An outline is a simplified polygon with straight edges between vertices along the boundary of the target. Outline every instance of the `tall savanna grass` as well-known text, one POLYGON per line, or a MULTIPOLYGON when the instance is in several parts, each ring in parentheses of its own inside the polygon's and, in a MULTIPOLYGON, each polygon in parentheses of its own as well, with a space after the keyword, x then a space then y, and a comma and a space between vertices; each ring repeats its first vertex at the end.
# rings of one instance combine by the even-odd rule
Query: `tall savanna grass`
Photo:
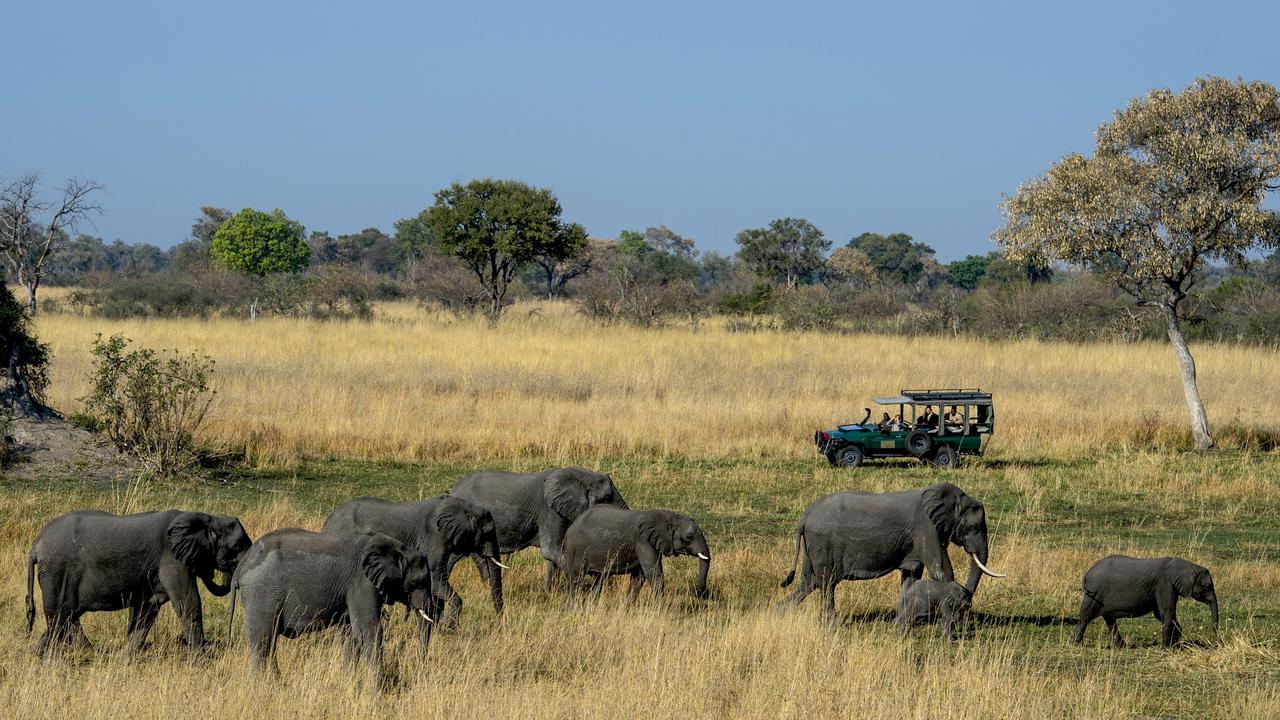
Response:
MULTIPOLYGON (((410 304, 384 305, 371 322, 326 323, 288 319, 158 319, 113 321, 74 315, 45 314, 38 319, 39 335, 53 346, 52 403, 73 412, 87 389, 89 349, 95 333, 122 333, 147 346, 206 352, 217 360, 218 405, 206 431, 208 442, 244 450, 257 462, 278 463, 305 456, 464 461, 614 457, 792 457, 812 452, 812 430, 860 419, 871 398, 911 387, 981 387, 995 394, 998 428, 991 450, 1010 455, 1079 454, 1103 448, 1189 445, 1185 405, 1172 351, 1163 343, 1075 345, 1032 341, 994 342, 962 338, 733 331, 722 321, 654 329, 599 325, 576 316, 566 304, 543 303, 516 306, 495 329, 481 319, 432 314, 410 304)), ((1225 445, 1270 444, 1280 432, 1280 395, 1269 391, 1280 368, 1280 351, 1253 347, 1215 345, 1194 347, 1211 422, 1225 445)))

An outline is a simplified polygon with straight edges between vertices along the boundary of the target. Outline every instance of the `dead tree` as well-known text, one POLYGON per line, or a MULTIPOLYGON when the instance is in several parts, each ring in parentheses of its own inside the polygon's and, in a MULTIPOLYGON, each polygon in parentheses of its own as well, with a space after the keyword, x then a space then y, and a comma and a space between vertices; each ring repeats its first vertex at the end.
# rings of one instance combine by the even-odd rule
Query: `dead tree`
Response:
POLYGON ((68 237, 93 214, 101 213, 102 208, 93 202, 92 196, 103 187, 96 182, 70 179, 63 188, 61 199, 56 201, 40 198, 40 173, 28 173, 0 188, 0 251, 8 261, 15 278, 26 290, 27 313, 34 315, 37 308, 36 296, 43 277, 46 262, 62 238, 68 237))

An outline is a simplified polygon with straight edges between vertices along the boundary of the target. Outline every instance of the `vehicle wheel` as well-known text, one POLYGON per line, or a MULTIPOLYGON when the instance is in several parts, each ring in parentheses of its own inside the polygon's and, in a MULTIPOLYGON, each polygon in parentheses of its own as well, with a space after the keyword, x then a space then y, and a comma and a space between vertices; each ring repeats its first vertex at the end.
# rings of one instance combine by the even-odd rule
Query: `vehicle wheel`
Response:
POLYGON ((865 457, 862 448, 855 445, 847 445, 836 451, 836 464, 841 467, 856 467, 860 465, 865 457))
POLYGON ((955 449, 951 446, 946 444, 940 444, 935 453, 932 461, 935 467, 942 469, 955 469, 959 464, 959 456, 955 449))
POLYGON ((834 450, 830 450, 825 453, 825 456, 828 461, 829 465, 834 466, 838 465, 837 453, 834 450))
POLYGON ((905 447, 914 457, 922 457, 930 451, 933 445, 933 439, 927 432, 920 430, 915 430, 908 434, 905 440, 905 447))

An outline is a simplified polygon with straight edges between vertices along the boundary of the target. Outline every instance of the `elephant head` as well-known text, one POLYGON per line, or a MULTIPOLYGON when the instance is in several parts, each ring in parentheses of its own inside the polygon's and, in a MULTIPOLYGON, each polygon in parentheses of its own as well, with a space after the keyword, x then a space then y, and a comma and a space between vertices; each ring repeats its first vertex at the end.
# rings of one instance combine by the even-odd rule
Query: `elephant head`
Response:
POLYGON ((489 511, 461 498, 443 496, 433 516, 437 528, 453 547, 463 550, 462 554, 476 553, 498 565, 505 568, 500 561, 499 543, 494 520, 489 511))
POLYGON ((698 579, 695 592, 698 597, 707 597, 707 579, 711 558, 708 544, 700 527, 692 518, 678 513, 662 510, 656 510, 643 512, 639 525, 641 536, 662 556, 686 555, 695 556, 700 560, 698 579))
POLYGON ((230 591, 229 582, 220 585, 213 580, 214 570, 222 572, 225 580, 233 574, 243 553, 253 544, 238 518, 195 512, 182 512, 171 521, 166 532, 167 541, 175 557, 203 582, 208 590, 216 596, 224 596, 230 591))
POLYGON ((985 510, 982 502, 966 494, 958 487, 949 483, 939 483, 924 489, 922 493, 922 506, 925 513, 936 528, 945 550, 947 541, 962 547, 971 558, 971 567, 965 587, 970 593, 976 592, 982 574, 997 578, 1005 576, 989 569, 986 564, 989 560, 989 549, 985 510))
POLYGON ((544 485, 544 496, 552 508, 565 519, 571 521, 575 519, 591 506, 598 504, 608 504, 623 509, 630 509, 614 484, 610 475, 575 467, 554 469, 548 473, 544 485))
POLYGON ((1193 563, 1178 559, 1170 571, 1174 574, 1171 580, 1174 588, 1179 596, 1193 599, 1208 606, 1210 610, 1212 622, 1216 633, 1219 628, 1219 612, 1215 588, 1211 574, 1208 569, 1193 563))
POLYGON ((402 603, 431 623, 435 619, 429 614, 435 609, 431 585, 431 574, 427 555, 407 548, 397 540, 383 534, 371 533, 361 557, 362 570, 386 603, 402 603))

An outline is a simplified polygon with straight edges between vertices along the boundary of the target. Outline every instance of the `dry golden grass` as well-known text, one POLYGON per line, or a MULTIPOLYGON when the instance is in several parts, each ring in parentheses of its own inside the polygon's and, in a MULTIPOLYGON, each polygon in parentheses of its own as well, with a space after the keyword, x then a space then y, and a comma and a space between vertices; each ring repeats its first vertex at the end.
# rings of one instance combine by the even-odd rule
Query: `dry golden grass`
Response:
MULTIPOLYGON (((516 306, 496 330, 481 320, 430 314, 408 304, 382 306, 374 322, 333 323, 267 318, 254 323, 234 319, 109 321, 72 315, 41 315, 39 335, 54 347, 52 402, 73 411, 85 390, 94 333, 121 333, 151 347, 199 350, 217 359, 218 403, 207 440, 245 450, 256 462, 277 463, 305 456, 372 457, 452 461, 686 456, 740 458, 794 457, 812 453, 812 430, 860 418, 871 397, 910 387, 980 386, 995 393, 999 426, 992 450, 1005 455, 1081 454, 1109 448, 1186 445, 1185 408, 1173 353, 1165 344, 1082 345, 774 332, 732 333, 722 323, 704 323, 697 333, 682 327, 657 330, 600 326, 577 317, 563 304, 516 306)), ((1280 435, 1280 395, 1268 391, 1280 366, 1280 351, 1236 346, 1194 347, 1211 422, 1226 445, 1240 445, 1256 434, 1280 435)))
MULTIPOLYGON (((384 305, 370 323, 326 324, 278 319, 109 321, 68 315, 41 315, 38 331, 54 347, 53 404, 71 411, 84 391, 92 335, 120 332, 151 347, 203 351, 217 358, 218 406, 205 441, 244 450, 264 471, 240 471, 228 488, 197 481, 152 486, 0 481, 0 709, 17 718, 305 717, 754 718, 1003 718, 1274 717, 1279 697, 1280 564, 1274 563, 1280 479, 1275 453, 1242 452, 1201 459, 1153 447, 1186 444, 1185 414, 1171 351, 1164 345, 1073 345, 727 331, 720 323, 658 330, 596 326, 551 303, 516 307, 499 328, 402 305, 384 305), (253 676, 239 642, 193 664, 180 652, 173 612, 163 611, 149 649, 133 660, 122 659, 124 614, 102 612, 85 617, 95 652, 42 663, 31 657, 22 621, 26 551, 41 525, 59 512, 89 506, 120 512, 184 505, 239 515, 254 537, 282 526, 319 527, 330 507, 356 494, 427 497, 450 485, 464 466, 546 466, 557 461, 608 466, 634 506, 674 506, 708 526, 713 549, 712 602, 689 597, 694 568, 687 559, 668 562, 669 603, 621 608, 622 582, 615 582, 598 608, 572 612, 540 590, 540 560, 532 550, 516 554, 506 579, 508 615, 498 625, 474 570, 461 566, 453 579, 467 602, 458 632, 437 635, 425 665, 419 660, 411 625, 396 611, 388 621, 390 690, 374 689, 342 661, 334 632, 281 643, 282 679, 253 676), (838 601, 845 624, 834 632, 818 623, 816 598, 785 614, 776 611, 798 511, 817 495, 848 487, 882 492, 934 482, 938 474, 915 465, 831 471, 812 454, 812 429, 859 417, 869 397, 909 386, 979 385, 996 393, 999 423, 993 462, 962 468, 946 477, 989 503, 995 565, 1011 578, 983 583, 975 605, 980 621, 972 637, 953 646, 923 632, 899 642, 889 621, 897 590, 893 578, 841 585, 838 601), (1135 648, 1118 652, 1105 649, 1100 621, 1081 648, 1067 644, 1084 569, 1110 552, 1181 555, 1213 567, 1226 622, 1223 642, 1176 653, 1157 649, 1158 625, 1151 617, 1122 623, 1135 648), (379 463, 306 462, 306 457, 431 460, 405 469, 379 463)), ((1276 350, 1195 347, 1211 418, 1227 446, 1280 430, 1280 400, 1271 389, 1280 358, 1276 350)), ((1189 638, 1208 641, 1206 609, 1188 601, 1179 610, 1189 638)), ((222 641, 227 603, 206 595, 206 631, 222 641)))

